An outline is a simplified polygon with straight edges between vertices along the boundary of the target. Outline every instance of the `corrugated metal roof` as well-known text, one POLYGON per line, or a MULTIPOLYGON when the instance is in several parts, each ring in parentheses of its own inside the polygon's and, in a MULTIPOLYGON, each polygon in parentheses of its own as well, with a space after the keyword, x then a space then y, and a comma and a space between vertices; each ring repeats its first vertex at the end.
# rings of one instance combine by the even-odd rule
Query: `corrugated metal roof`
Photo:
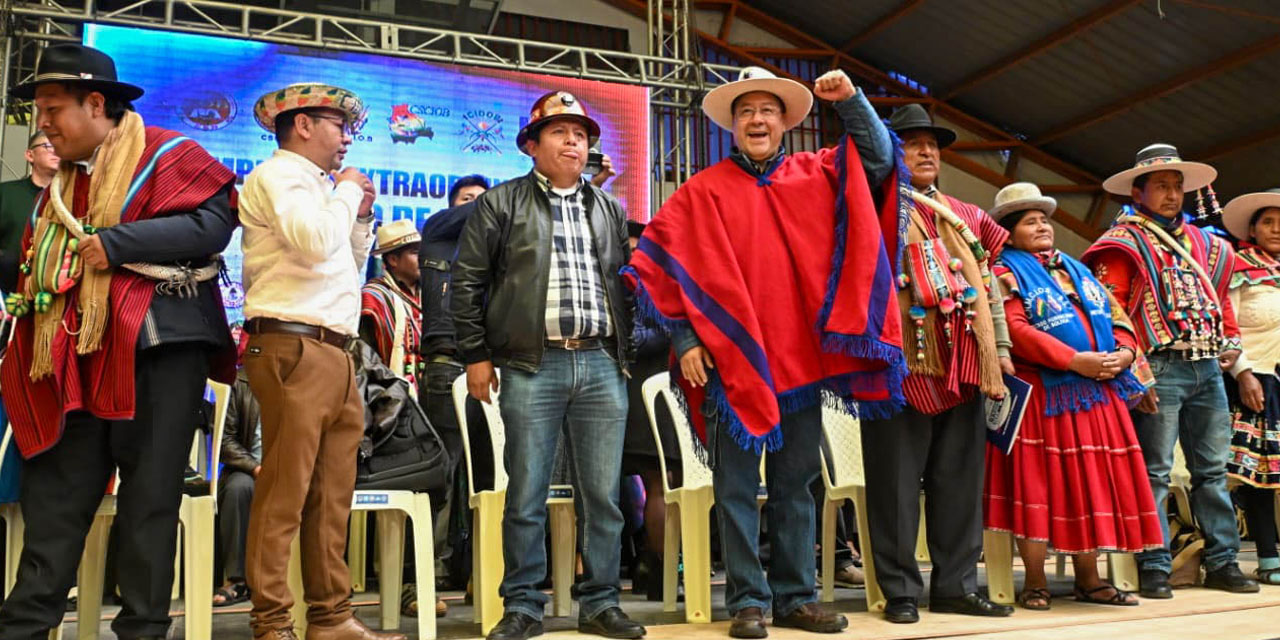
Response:
MULTIPOLYGON (((1142 0, 949 100, 954 106, 1031 141, 1137 93, 1251 46, 1280 35, 1280 2, 1273 0, 1236 0, 1213 7, 1210 2, 1183 0, 1142 0)), ((1043 148, 1096 174, 1107 175, 1132 163, 1134 152, 1152 141, 1176 143, 1187 156, 1277 125, 1280 120, 1280 50, 1280 45, 1253 59, 1209 75, 1160 97, 1137 100, 1133 105, 1043 144, 1043 148)), ((925 0, 909 13, 858 45, 853 55, 884 70, 898 72, 930 87, 933 95, 943 95, 980 70, 1030 46, 1116 0, 925 0)), ((849 3, 749 0, 751 4, 838 47, 899 6, 903 0, 849 3), (838 5, 855 6, 857 15, 838 5)), ((1218 191, 1225 196, 1280 184, 1280 137, 1267 143, 1211 159, 1221 172, 1218 191)))

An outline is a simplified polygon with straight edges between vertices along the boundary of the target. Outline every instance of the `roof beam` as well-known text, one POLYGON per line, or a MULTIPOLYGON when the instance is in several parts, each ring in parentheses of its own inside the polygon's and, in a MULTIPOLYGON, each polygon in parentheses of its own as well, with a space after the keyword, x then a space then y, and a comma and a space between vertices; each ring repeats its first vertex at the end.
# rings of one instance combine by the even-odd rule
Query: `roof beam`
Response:
POLYGON ((1208 63, 1188 70, 1164 81, 1141 89, 1120 99, 1045 132, 1033 140, 1034 145, 1043 145, 1123 113, 1146 101, 1165 96, 1194 83, 1214 76, 1280 48, 1280 35, 1274 35, 1253 43, 1208 63))
POLYGON ((735 2, 730 4, 724 14, 718 33, 718 37, 723 40, 728 40, 729 36, 737 11, 738 3, 735 2))
POLYGON ((838 48, 843 52, 849 52, 873 36, 912 12, 922 4, 924 0, 905 0, 897 7, 881 17, 838 48))
MULTIPOLYGON (((987 182, 992 185, 1001 188, 1017 181, 999 172, 995 171, 948 148, 941 151, 941 157, 943 161, 962 171, 987 182)), ((1059 207, 1049 218, 1058 223, 1068 230, 1091 242, 1101 235, 1102 231, 1087 224, 1082 220, 1073 216, 1059 207)))
POLYGON ((1022 62, 1068 41, 1085 31, 1113 17, 1123 11, 1141 2, 1143 0, 1112 0, 1112 1, 1077 19, 1045 37, 1035 40, 1032 44, 981 69, 960 81, 941 98, 948 101, 972 89, 976 86, 1008 71, 1022 62))
POLYGON ((1187 156, 1198 161, 1206 161, 1218 159, 1263 144, 1280 137, 1280 125, 1275 125, 1259 131, 1252 132, 1234 139, 1226 141, 1187 156))

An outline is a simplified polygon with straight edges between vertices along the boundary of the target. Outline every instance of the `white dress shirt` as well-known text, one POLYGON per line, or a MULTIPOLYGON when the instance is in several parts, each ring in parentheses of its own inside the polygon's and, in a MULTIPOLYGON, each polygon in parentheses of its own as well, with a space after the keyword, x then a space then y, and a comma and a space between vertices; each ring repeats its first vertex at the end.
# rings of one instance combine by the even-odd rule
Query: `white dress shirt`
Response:
POLYGON ((372 218, 358 220, 358 210, 364 193, 356 183, 348 180, 335 186, 329 174, 301 155, 280 149, 247 176, 239 200, 239 215, 243 228, 243 282, 246 293, 244 318, 271 318, 320 326, 350 336, 357 335, 364 268, 374 240, 372 218))

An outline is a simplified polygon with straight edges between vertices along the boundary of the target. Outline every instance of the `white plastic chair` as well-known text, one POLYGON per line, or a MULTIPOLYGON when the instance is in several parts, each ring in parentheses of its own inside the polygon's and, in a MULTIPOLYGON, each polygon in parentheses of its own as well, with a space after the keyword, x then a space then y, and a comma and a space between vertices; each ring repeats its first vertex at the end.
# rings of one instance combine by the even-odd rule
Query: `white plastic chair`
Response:
MULTIPOLYGON (((452 396, 463 443, 469 490, 469 503, 473 511, 473 567, 472 580, 475 621, 481 624, 481 633, 486 635, 501 618, 504 609, 498 592, 504 572, 502 522, 508 479, 504 464, 505 430, 496 396, 491 403, 481 403, 488 425, 492 450, 494 476, 492 489, 477 491, 472 457, 478 453, 471 450, 466 405, 468 395, 465 373, 453 381, 452 396)), ((571 610, 571 588, 573 584, 576 552, 576 529, 573 487, 568 485, 550 485, 547 503, 552 542, 552 555, 550 559, 553 587, 553 616, 568 616, 571 610)))
MULTIPOLYGON (((6 525, 6 539, 4 553, 5 563, 2 587, 4 596, 8 595, 16 582, 18 563, 22 548, 22 541, 25 529, 19 503, 0 503, 0 518, 4 518, 6 525)), ((2 465, 9 447, 17 445, 12 443, 12 431, 8 424, 4 425, 3 437, 0 441, 0 465, 2 465)))
POLYGON ((711 471, 696 455, 687 417, 671 393, 669 374, 664 372, 651 377, 642 384, 642 395, 656 447, 663 486, 663 499, 665 503, 663 609, 668 613, 676 610, 679 556, 682 549, 685 568, 685 605, 686 621, 692 623, 711 622, 710 555, 710 509, 715 502, 711 471), (657 400, 660 396, 664 400, 671 416, 681 457, 682 485, 673 489, 669 484, 667 462, 657 419, 657 400))
MULTIPOLYGON (((217 532, 215 526, 221 447, 230 395, 230 386, 211 380, 207 382, 215 395, 211 449, 212 459, 202 454, 194 467, 198 469, 208 463, 209 493, 201 496, 182 495, 179 513, 179 521, 182 529, 181 550, 185 570, 182 574, 185 611, 185 637, 190 638, 211 638, 214 560, 217 532)), ((204 452, 205 437, 197 430, 194 452, 204 452)))

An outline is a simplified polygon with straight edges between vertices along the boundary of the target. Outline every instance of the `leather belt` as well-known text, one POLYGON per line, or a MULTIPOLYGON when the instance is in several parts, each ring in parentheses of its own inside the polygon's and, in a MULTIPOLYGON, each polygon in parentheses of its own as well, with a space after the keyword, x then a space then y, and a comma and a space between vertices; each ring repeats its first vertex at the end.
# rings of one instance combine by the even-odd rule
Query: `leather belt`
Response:
POLYGON ((546 340, 546 347, 575 351, 602 349, 613 344, 612 338, 589 338, 583 339, 546 340))
POLYGON ((1212 353, 1194 349, 1179 349, 1170 348, 1157 351, 1151 354, 1148 358, 1157 357, 1165 358, 1170 360, 1187 361, 1194 361, 1210 359, 1216 359, 1217 355, 1212 353))
POLYGON ((308 324, 278 320, 273 318, 252 318, 246 322, 245 328, 251 335, 275 333, 311 338, 345 350, 355 338, 326 328, 308 324))

